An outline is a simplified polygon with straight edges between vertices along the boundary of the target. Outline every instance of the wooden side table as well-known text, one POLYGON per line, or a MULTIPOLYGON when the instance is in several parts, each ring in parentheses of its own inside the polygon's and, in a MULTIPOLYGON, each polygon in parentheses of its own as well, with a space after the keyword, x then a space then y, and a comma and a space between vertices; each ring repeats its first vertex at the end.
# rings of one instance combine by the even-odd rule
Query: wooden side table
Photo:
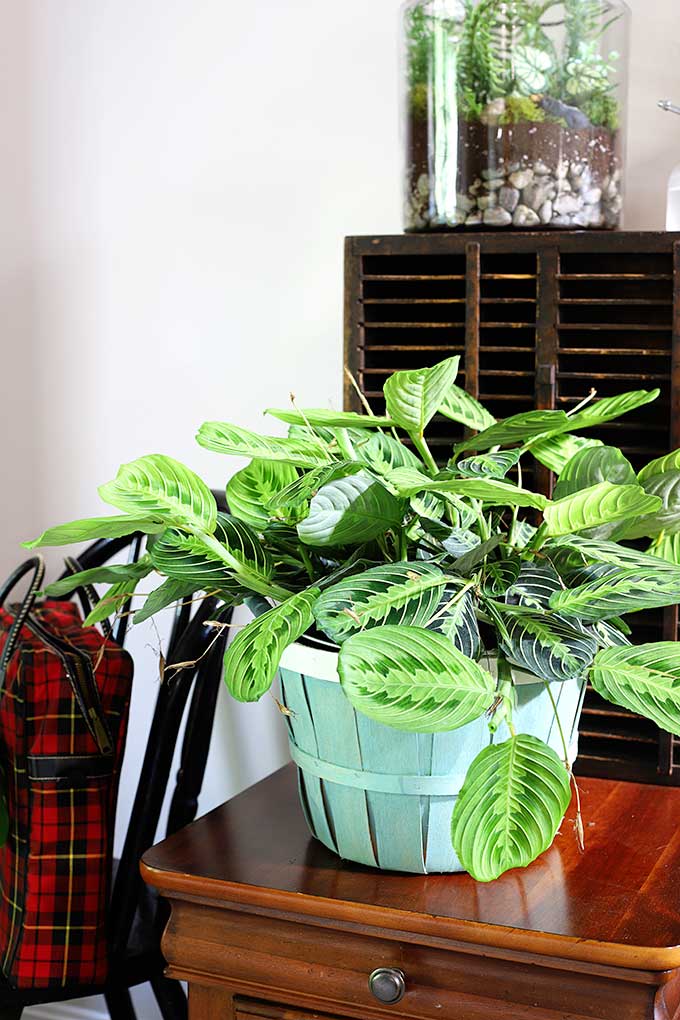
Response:
POLYGON ((142 865, 143 878, 171 901, 171 916, 162 942, 170 976, 189 981, 190 1020, 307 1020, 319 1016, 379 1020, 392 1016, 434 1020, 680 1020, 680 790, 593 779, 581 781, 587 852, 580 853, 569 817, 551 849, 528 869, 513 871, 490 885, 476 883, 468 876, 415 876, 387 873, 343 862, 309 836, 297 799, 295 770, 290 765, 146 853, 142 865))

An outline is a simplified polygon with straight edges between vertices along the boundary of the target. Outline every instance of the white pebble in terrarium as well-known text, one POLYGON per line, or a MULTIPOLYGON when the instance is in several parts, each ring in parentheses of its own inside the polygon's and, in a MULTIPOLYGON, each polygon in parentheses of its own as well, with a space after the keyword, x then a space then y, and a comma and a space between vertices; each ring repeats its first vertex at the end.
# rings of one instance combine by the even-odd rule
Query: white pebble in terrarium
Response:
POLYGON ((624 114, 626 58, 630 12, 621 0, 411 0, 404 6, 407 81, 406 98, 406 229, 420 231, 464 227, 565 229, 618 228, 623 206, 622 123, 624 114))

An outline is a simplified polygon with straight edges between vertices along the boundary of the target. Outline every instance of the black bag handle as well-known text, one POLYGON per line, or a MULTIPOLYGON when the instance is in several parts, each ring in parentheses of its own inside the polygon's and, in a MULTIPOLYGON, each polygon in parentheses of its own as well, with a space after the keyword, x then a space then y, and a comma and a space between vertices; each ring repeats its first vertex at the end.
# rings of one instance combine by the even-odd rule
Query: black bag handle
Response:
POLYGON ((10 593, 23 577, 32 571, 33 575, 28 590, 9 630, 0 659, 0 687, 4 682, 4 676, 6 669, 17 643, 21 629, 33 607, 45 576, 45 562, 41 556, 36 556, 27 560, 12 573, 0 589, 0 607, 2 607, 10 593))

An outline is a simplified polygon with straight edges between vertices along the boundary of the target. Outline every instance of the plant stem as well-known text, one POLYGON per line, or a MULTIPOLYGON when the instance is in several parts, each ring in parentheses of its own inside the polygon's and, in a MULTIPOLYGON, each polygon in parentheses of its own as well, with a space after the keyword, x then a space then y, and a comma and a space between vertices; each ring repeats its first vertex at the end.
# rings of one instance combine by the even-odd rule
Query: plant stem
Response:
POLYGON ((339 428, 336 433, 337 440, 339 449, 348 461, 356 461, 357 457, 356 453, 349 438, 349 435, 346 428, 339 428))
POLYGON ((560 739, 563 748, 565 768, 570 772, 568 745, 567 744, 562 725, 552 691, 551 691, 549 682, 541 678, 550 699, 554 715, 558 728, 560 739))
POLYGON ((411 433, 411 438, 417 450, 424 462, 431 476, 435 477, 439 470, 437 465, 426 441, 424 436, 415 433, 411 433))

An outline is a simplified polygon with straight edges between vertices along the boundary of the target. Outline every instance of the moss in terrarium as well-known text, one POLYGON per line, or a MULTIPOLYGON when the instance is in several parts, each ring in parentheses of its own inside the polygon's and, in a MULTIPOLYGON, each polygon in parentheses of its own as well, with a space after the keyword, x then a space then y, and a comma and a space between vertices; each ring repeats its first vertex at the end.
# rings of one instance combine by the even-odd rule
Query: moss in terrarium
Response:
POLYGON ((546 120, 546 116, 545 111, 541 108, 533 97, 521 96, 508 96, 505 101, 505 110, 499 119, 499 123, 503 125, 514 124, 521 122, 530 122, 541 123, 546 120))
POLYGON ((426 83, 421 82, 413 85, 410 91, 410 106, 413 116, 420 119, 426 119, 428 111, 428 87, 426 83))
POLYGON ((614 131, 618 129, 620 125, 619 105, 615 98, 610 94, 600 94, 593 96, 583 103, 583 109, 593 125, 602 126, 614 131))

